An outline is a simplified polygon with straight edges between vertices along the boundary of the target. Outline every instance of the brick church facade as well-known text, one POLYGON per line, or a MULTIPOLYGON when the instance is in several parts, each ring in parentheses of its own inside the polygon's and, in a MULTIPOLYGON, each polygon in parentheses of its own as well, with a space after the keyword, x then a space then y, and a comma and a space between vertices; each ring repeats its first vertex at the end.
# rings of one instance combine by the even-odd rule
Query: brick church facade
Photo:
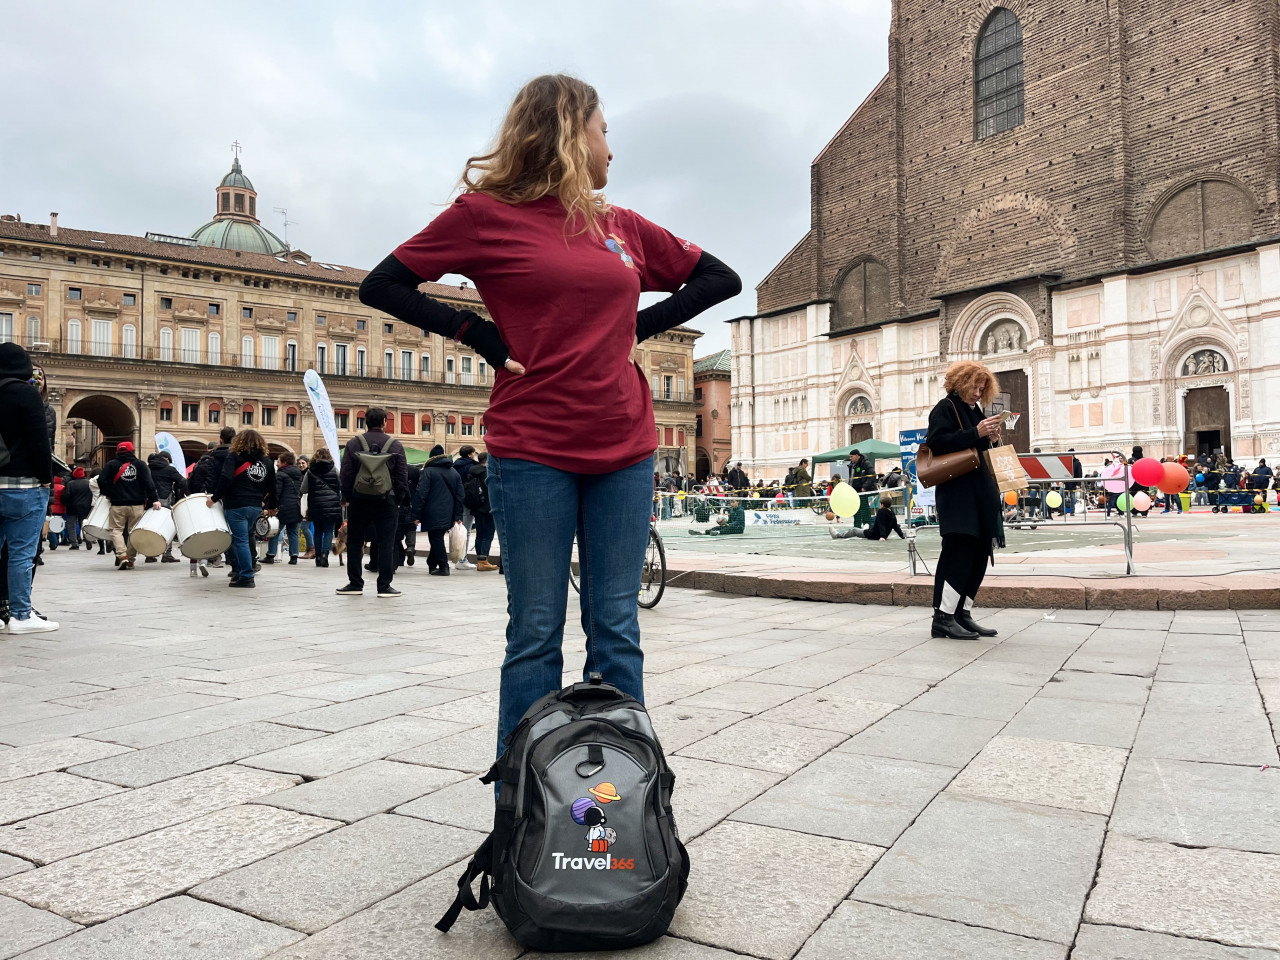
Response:
POLYGON ((896 441, 898 431, 924 425, 949 363, 981 359, 1001 376, 1001 407, 1022 414, 1012 437, 1020 450, 1143 446, 1156 456, 1224 448, 1240 460, 1280 454, 1280 91, 1277 81, 1280 12, 1273 0, 1231 0, 1189 5, 1168 0, 951 0, 894 0, 887 74, 811 165, 811 229, 757 288, 757 314, 734 320, 733 452, 765 476, 779 476, 802 456, 873 436, 896 441))

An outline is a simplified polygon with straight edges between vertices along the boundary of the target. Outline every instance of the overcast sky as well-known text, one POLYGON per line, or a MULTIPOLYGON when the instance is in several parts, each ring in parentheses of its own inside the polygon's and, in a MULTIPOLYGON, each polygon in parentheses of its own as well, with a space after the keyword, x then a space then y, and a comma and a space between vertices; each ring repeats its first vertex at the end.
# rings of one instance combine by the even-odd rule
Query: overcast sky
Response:
POLYGON ((493 0, 405 2, 121 3, 0 0, 10 108, 0 150, 0 211, 42 221, 56 209, 64 226, 140 235, 148 230, 187 235, 214 213, 214 188, 231 164, 231 141, 243 144, 242 165, 256 186, 263 225, 283 236, 279 206, 289 210, 288 241, 319 259, 368 268, 429 220, 451 196, 466 158, 486 148, 514 93, 524 81, 542 72, 570 72, 594 84, 602 96, 614 158, 607 196, 697 243, 737 269, 745 282, 742 296, 699 318, 698 357, 729 345, 725 319, 755 311, 754 287, 809 228, 809 163, 885 73, 890 0, 643 0, 634 3, 524 2, 493 0))

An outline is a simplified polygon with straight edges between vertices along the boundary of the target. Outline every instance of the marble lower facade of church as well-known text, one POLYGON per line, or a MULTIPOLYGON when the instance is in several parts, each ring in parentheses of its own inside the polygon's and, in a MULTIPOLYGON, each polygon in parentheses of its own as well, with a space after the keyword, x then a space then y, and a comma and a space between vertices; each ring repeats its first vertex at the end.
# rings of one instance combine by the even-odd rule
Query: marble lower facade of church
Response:
POLYGON ((1020 416, 1008 436, 1021 451, 1143 448, 1147 455, 1207 454, 1219 448, 1245 463, 1280 455, 1280 245, 1270 244, 1192 263, 1101 278, 1095 282, 1048 288, 1043 305, 1010 289, 984 292, 942 315, 829 336, 829 303, 818 303, 772 315, 733 320, 733 459, 741 459, 755 476, 780 477, 802 457, 873 437, 896 441, 900 430, 924 427, 949 365, 960 360, 980 360, 997 373, 1003 391, 994 406, 1020 416))

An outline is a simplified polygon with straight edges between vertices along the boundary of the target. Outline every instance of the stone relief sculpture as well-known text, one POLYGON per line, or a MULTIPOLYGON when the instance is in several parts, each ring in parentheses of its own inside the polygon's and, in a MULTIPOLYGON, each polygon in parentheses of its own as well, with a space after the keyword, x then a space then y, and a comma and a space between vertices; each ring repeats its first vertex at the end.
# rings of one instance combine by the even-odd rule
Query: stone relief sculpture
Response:
POLYGON ((1184 373, 1188 376, 1199 376, 1227 372, 1229 367, 1224 356, 1215 350, 1208 349, 1198 351, 1187 358, 1184 362, 1184 373))
POLYGON ((981 342, 984 347, 984 355, 990 356, 995 354, 1022 351, 1023 346, 1024 331, 1015 321, 1004 321, 990 328, 981 342))

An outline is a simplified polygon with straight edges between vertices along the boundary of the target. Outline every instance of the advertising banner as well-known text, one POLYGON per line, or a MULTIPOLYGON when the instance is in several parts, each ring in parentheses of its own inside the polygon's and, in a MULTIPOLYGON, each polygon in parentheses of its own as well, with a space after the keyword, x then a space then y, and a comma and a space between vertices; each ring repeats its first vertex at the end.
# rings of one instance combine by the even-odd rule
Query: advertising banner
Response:
POLYGON ((339 446, 336 431, 336 423, 333 408, 322 380, 315 370, 307 370, 304 376, 304 383, 309 401, 313 407, 316 420, 336 465, 340 462, 341 450, 339 446))

